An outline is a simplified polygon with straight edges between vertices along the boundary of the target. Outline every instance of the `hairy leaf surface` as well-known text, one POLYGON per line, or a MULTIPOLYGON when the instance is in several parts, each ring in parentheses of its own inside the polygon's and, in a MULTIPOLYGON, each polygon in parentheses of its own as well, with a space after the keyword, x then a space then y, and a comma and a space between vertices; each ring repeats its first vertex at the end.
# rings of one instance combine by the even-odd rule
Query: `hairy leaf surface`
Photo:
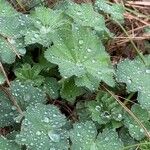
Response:
POLYGON ((149 56, 145 56, 145 60, 147 63, 147 65, 144 64, 141 59, 137 57, 132 61, 128 59, 125 60, 119 63, 117 67, 117 78, 119 82, 121 82, 126 83, 127 87, 127 90, 130 92, 134 92, 138 91, 138 98, 137 98, 142 107, 148 110, 150 110, 150 75, 150 56, 148 55, 149 56))
POLYGON ((29 29, 26 34, 25 38, 25 42, 28 46, 28 44, 33 44, 38 43, 44 46, 45 47, 49 47, 52 43, 52 41, 53 35, 57 34, 56 31, 61 27, 68 22, 66 19, 64 19, 63 11, 59 10, 53 10, 49 8, 42 7, 38 7, 32 12, 31 17, 31 19, 33 23, 33 24, 32 28, 29 29))
POLYGON ((115 21, 122 23, 124 22, 124 17, 123 15, 125 11, 123 6, 119 4, 114 4, 114 3, 110 5, 110 4, 107 3, 107 0, 97 0, 95 4, 95 7, 97 10, 104 11, 102 12, 110 14, 112 19, 115 21))
POLYGON ((3 150, 21 150, 21 147, 14 142, 15 141, 8 140, 2 136, 0 136, 0 149, 3 150))
POLYGON ((106 129, 101 133, 100 132, 97 136, 97 132, 96 127, 94 123, 90 121, 89 121, 82 123, 78 123, 74 124, 73 129, 70 134, 70 136, 72 143, 72 150, 107 150, 121 150, 122 147, 123 149, 123 145, 118 136, 116 132, 112 130, 106 129))
POLYGON ((17 135, 16 140, 19 144, 22 144, 27 146, 27 148, 34 150, 48 150, 52 149, 63 150, 68 150, 68 146, 69 142, 67 138, 68 138, 67 132, 61 128, 64 126, 66 122, 66 119, 64 115, 60 113, 59 109, 55 106, 51 105, 47 105, 37 104, 33 107, 34 106, 29 106, 25 114, 25 118, 23 121, 21 130, 20 134, 17 135))
POLYGON ((88 26, 102 33, 106 32, 107 33, 109 34, 109 30, 107 29, 105 25, 105 21, 103 17, 103 16, 96 12, 95 12, 91 3, 87 3, 79 5, 79 4, 69 2, 71 3, 68 6, 68 10, 67 8, 66 12, 69 16, 73 18, 74 22, 82 26, 88 26))
POLYGON ((0 127, 3 127, 11 125, 15 122, 14 118, 16 117, 18 113, 16 112, 16 108, 8 97, 3 91, 0 91, 0 127))
POLYGON ((11 89, 10 89, 12 94, 21 108, 24 110, 26 109, 26 107, 32 104, 32 105, 38 103, 45 103, 46 101, 46 96, 44 92, 40 89, 36 87, 35 87, 30 83, 23 83, 18 80, 11 82, 11 89))
MULTIPOLYGON (((143 128, 128 114, 127 113, 124 121, 124 122, 126 126, 129 130, 130 135, 137 140, 140 140, 144 138, 145 137, 145 133, 143 128)), ((148 111, 145 111, 147 110, 141 108, 139 105, 135 104, 134 104, 131 109, 131 110, 134 114, 144 126, 146 128, 147 128, 148 131, 150 131, 150 120, 149 122, 150 117, 148 111)))
POLYGON ((110 62, 110 60, 109 56, 106 52, 104 47, 101 42, 98 38, 90 29, 82 27, 73 27, 72 31, 68 30, 68 32, 62 32, 57 41, 54 42, 54 45, 45 52, 45 56, 47 60, 59 66, 59 70, 61 74, 64 78, 67 78, 72 76, 75 75, 75 82, 77 86, 84 86, 90 89, 90 90, 94 90, 98 88, 100 81, 103 81, 112 86, 114 85, 113 74, 113 68, 110 62))

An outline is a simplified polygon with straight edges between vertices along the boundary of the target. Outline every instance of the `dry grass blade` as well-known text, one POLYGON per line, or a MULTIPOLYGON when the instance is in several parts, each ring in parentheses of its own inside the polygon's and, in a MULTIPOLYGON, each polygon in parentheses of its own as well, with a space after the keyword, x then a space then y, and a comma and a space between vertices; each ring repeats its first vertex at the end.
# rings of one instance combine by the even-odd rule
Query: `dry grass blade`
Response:
POLYGON ((150 2, 142 1, 131 1, 126 3, 129 3, 127 4, 133 5, 137 5, 150 6, 150 2))
POLYGON ((10 83, 6 73, 3 66, 1 62, 0 63, 0 68, 5 78, 8 85, 10 86, 10 83))

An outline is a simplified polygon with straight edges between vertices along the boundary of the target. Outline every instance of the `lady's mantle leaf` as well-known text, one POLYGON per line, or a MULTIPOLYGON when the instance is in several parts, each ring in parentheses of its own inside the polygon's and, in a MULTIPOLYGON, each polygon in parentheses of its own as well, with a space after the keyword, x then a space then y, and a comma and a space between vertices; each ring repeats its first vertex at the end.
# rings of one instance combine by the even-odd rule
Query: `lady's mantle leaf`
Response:
POLYGON ((86 108, 86 111, 88 111, 92 120, 99 123, 100 124, 104 124, 109 123, 115 120, 116 121, 122 121, 123 117, 123 113, 122 108, 116 101, 114 98, 107 93, 105 92, 99 92, 96 98, 96 100, 89 101, 85 101, 85 107, 84 112, 86 108))
POLYGON ((80 87, 77 87, 77 84, 76 86, 73 78, 69 78, 71 79, 67 79, 62 83, 62 87, 60 93, 62 98, 63 98, 72 103, 74 103, 76 99, 76 97, 82 95, 84 93, 84 89, 80 87))
POLYGON ((69 77, 75 75, 75 83, 79 86, 84 86, 92 90, 94 90, 98 88, 100 81, 104 80, 103 81, 112 86, 114 85, 113 74, 113 68, 110 62, 110 60, 109 56, 106 52, 104 47, 101 42, 98 38, 90 29, 83 27, 73 27, 72 31, 70 30, 61 33, 60 37, 56 41, 55 39, 54 45, 45 52, 45 58, 49 61, 59 66, 59 70, 61 74, 64 78, 69 77))
POLYGON ((21 147, 14 142, 15 141, 8 140, 2 136, 0 136, 0 150, 21 150, 21 147))
POLYGON ((36 87, 35 87, 30 83, 23 83, 18 80, 11 82, 11 87, 10 89, 12 94, 21 108, 23 109, 21 110, 25 110, 27 106, 31 105, 32 103, 32 105, 36 103, 45 103, 46 101, 46 96, 44 92, 40 89, 36 87))
POLYGON ((12 16, 9 16, 9 13, 8 16, 1 16, 0 14, 0 61, 10 64, 14 62, 15 60, 16 54, 20 55, 24 55, 26 52, 26 51, 21 31, 24 30, 30 25, 30 21, 29 21, 27 16, 25 15, 17 14, 17 13, 12 16))
POLYGON ((31 19, 33 23, 33 24, 32 28, 29 29, 26 34, 25 38, 25 42, 28 46, 28 44, 33 44, 38 43, 46 47, 50 46, 52 42, 53 33, 54 34, 55 34, 57 30, 65 24, 68 22, 66 21, 68 20, 64 19, 64 15, 62 11, 58 10, 53 10, 49 8, 41 7, 37 7, 34 12, 33 11, 31 15, 31 19))
MULTIPOLYGON (((145 137, 145 133, 143 128, 141 128, 139 124, 135 121, 133 119, 129 114, 126 114, 125 119, 124 121, 125 125, 129 130, 130 135, 137 140, 140 140, 145 137)), ((147 110, 141 108, 139 105, 135 104, 136 105, 133 105, 131 109, 132 111, 139 120, 145 127, 146 128, 150 131, 150 123, 149 118, 150 120, 149 114, 147 110)))
POLYGON ((52 77, 50 78, 46 78, 44 84, 43 88, 46 93, 51 97, 49 98, 56 99, 59 97, 59 91, 60 87, 56 79, 52 77))
POLYGON ((128 91, 133 92, 139 91, 138 92, 138 98, 137 98, 142 107, 148 110, 150 110, 150 75, 150 56, 145 56, 145 60, 147 63, 147 67, 138 57, 136 58, 132 61, 128 59, 127 59, 122 62, 118 64, 117 69, 117 78, 119 82, 123 82, 126 83, 128 91))
POLYGON ((112 20, 117 21, 121 23, 125 22, 124 21, 124 17, 123 15, 125 11, 125 10, 123 6, 119 4, 113 4, 111 5, 107 3, 107 0, 97 0, 95 4, 95 7, 97 10, 104 11, 102 12, 107 13, 111 15, 112 20))
POLYGON ((21 81, 30 83, 34 83, 32 84, 39 87, 44 81, 44 77, 41 75, 40 74, 41 70, 43 69, 40 65, 36 64, 31 67, 31 65, 26 63, 21 66, 23 67, 18 68, 15 70, 15 74, 18 80, 19 79, 21 81))
POLYGON ((5 0, 0 0, 0 16, 12 16, 17 13, 17 11, 9 4, 10 3, 5 0))
POLYGON ((11 101, 6 95, 3 91, 0 91, 0 127, 2 127, 2 128, 6 126, 12 125, 15 121, 14 119, 18 114, 16 110, 16 108, 11 101))
POLYGON ((97 132, 95 124, 93 122, 87 121, 88 122, 74 124, 73 129, 70 133, 70 137, 72 142, 72 150, 107 150, 119 150, 124 147, 122 143, 118 137, 117 133, 113 130, 109 130, 105 129, 101 134, 100 132, 97 136, 97 132))
POLYGON ((23 121, 21 130, 20 134, 17 135, 16 138, 17 143, 28 146, 26 147, 33 150, 48 150, 52 149, 57 150, 68 150, 68 146, 69 142, 67 138, 68 138, 67 132, 61 128, 64 126, 66 122, 66 119, 64 115, 59 111, 57 107, 52 105, 47 105, 37 104, 34 106, 29 106, 25 114, 25 118, 23 121))
POLYGON ((66 12, 69 16, 73 18, 74 22, 82 26, 87 26, 95 29, 95 30, 103 33, 104 32, 109 33, 109 31, 106 27, 105 25, 105 21, 103 17, 103 16, 96 12, 95 12, 91 3, 81 4, 81 5, 74 3, 70 2, 68 6, 68 10, 67 8, 66 12))

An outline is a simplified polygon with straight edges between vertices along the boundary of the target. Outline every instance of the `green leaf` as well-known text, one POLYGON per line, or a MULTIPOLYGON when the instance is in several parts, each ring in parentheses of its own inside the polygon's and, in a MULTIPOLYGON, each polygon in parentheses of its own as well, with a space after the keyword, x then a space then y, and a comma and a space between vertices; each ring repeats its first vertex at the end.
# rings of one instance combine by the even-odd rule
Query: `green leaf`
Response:
POLYGON ((24 30, 30 25, 30 21, 29 21, 27 16, 25 15, 17 14, 13 16, 0 16, 0 61, 10 64, 14 62, 16 57, 16 55, 21 55, 21 56, 25 54, 26 52, 26 51, 23 38, 22 31, 23 30, 24 30))
POLYGON ((8 126, 14 124, 15 120, 14 122, 14 119, 18 114, 16 110, 16 109, 15 105, 14 107, 11 101, 6 95, 3 91, 0 91, 0 127, 2 128, 6 126, 8 126))
POLYGON ((11 82, 11 86, 10 89, 12 94, 16 100, 18 104, 22 109, 23 110, 25 110, 27 106, 28 106, 32 104, 32 105, 38 103, 45 103, 46 101, 46 96, 44 92, 40 89, 36 87, 35 87, 30 83, 23 83, 18 80, 11 82))
POLYGON ((32 85, 39 86, 44 82, 44 77, 40 75, 39 75, 42 69, 44 69, 40 66, 41 65, 35 64, 32 68, 30 64, 23 64, 21 68, 17 68, 15 71, 15 74, 18 80, 30 83, 32 82, 34 84, 32 85))
POLYGON ((0 149, 3 150, 21 150, 21 147, 14 142, 15 141, 8 140, 2 136, 0 136, 0 149))
POLYGON ((67 100, 68 101, 72 103, 74 103, 76 99, 76 97, 82 95, 84 92, 83 88, 79 87, 77 87, 77 84, 76 86, 73 78, 69 78, 71 79, 67 79, 62 83, 62 87, 60 93, 62 98, 67 100))
POLYGON ((105 13, 107 13, 111 15, 112 20, 122 23, 124 23, 124 14, 125 10, 123 6, 119 4, 113 4, 111 5, 107 3, 107 0, 97 0, 95 4, 95 9, 102 11, 105 13))
POLYGON ((91 3, 85 3, 84 5, 84 3, 80 5, 72 2, 70 2, 68 6, 68 10, 67 8, 66 12, 69 16, 73 18, 74 22, 82 26, 90 27, 102 33, 105 32, 109 34, 110 34, 109 30, 106 28, 105 23, 104 17, 98 13, 94 11, 93 7, 91 3))
MULTIPOLYGON (((137 143, 130 135, 128 131, 128 129, 123 127, 123 129, 122 127, 120 131, 119 132, 119 136, 124 144, 125 147, 133 145, 137 143)), ((135 150, 135 147, 131 147, 133 148, 129 148, 126 150, 135 150)))
POLYGON ((110 60, 109 56, 106 52, 104 47, 101 42, 98 38, 90 29, 83 27, 73 27, 72 31, 69 30, 64 32, 60 33, 61 34, 57 41, 54 42, 54 45, 45 52, 45 58, 49 61, 59 66, 59 70, 61 74, 64 78, 67 78, 72 76, 75 75, 75 82, 77 86, 84 86, 90 89, 90 90, 94 90, 98 88, 99 84, 102 80, 111 86, 114 86, 113 73, 113 68, 110 62, 110 60))
POLYGON ((29 106, 25 114, 25 119, 23 120, 20 134, 17 135, 16 138, 17 143, 24 145, 26 145, 28 149, 37 150, 48 150, 52 149, 61 150, 68 150, 69 143, 68 138, 67 132, 61 128, 64 126, 66 122, 66 119, 64 115, 62 114, 61 113, 57 107, 53 105, 47 105, 37 104, 34 106, 29 106))
POLYGON ((45 47, 49 47, 52 43, 52 39, 53 35, 57 34, 56 31, 57 31, 62 27, 68 22, 64 17, 63 11, 59 10, 53 10, 49 8, 43 7, 38 7, 34 9, 36 10, 31 13, 31 19, 33 23, 32 29, 31 27, 27 32, 25 37, 25 41, 26 45, 38 43, 44 46, 45 47))
POLYGON ((118 137, 116 131, 105 129, 101 134, 100 132, 97 136, 97 132, 95 124, 93 122, 87 121, 88 122, 81 123, 77 123, 73 125, 73 128, 71 132, 70 131, 70 136, 72 143, 72 150, 107 150, 119 150, 124 147, 122 143, 118 137))
POLYGON ((84 116, 86 112, 86 118, 87 119, 90 117, 93 121, 98 123, 101 124, 111 123, 115 126, 120 125, 116 122, 119 122, 123 120, 123 112, 122 108, 116 101, 113 97, 106 92, 100 91, 102 92, 99 92, 96 98, 96 100, 89 101, 85 101, 84 106, 83 103, 79 102, 78 107, 77 112, 79 116, 80 119, 80 117, 82 118, 84 112, 84 116), (79 109, 84 110, 81 113, 79 109))
POLYGON ((140 103, 142 107, 148 110, 150 110, 150 100, 149 102, 150 96, 150 76, 150 55, 146 55, 148 56, 145 56, 145 61, 146 61, 148 65, 146 66, 139 57, 138 57, 131 61, 132 60, 127 59, 119 63, 117 67, 117 78, 119 82, 121 82, 126 83, 128 91, 130 92, 134 92, 138 91, 138 97, 137 99, 139 103, 140 103))
POLYGON ((45 91, 50 97, 50 98, 55 99, 57 99, 59 96, 59 91, 60 87, 56 79, 52 77, 50 78, 46 78, 44 84, 43 88, 45 91))
POLYGON ((0 61, 4 62, 2 63, 6 63, 10 64, 14 62, 16 57, 16 52, 19 55, 24 55, 26 52, 22 39, 4 39, 4 38, 0 36, 0 61))
POLYGON ((102 133, 100 133, 97 137, 97 144, 98 150, 113 150, 111 149, 116 150, 122 150, 123 148, 123 143, 120 139, 119 137, 118 139, 118 135, 116 131, 111 129, 104 129, 102 133))
POLYGON ((76 111, 78 118, 80 122, 83 122, 91 120, 91 113, 87 108, 87 103, 86 103, 83 101, 79 101, 76 105, 76 111))
MULTIPOLYGON (((137 140, 140 140, 144 138, 145 137, 145 133, 143 128, 141 128, 139 124, 128 114, 126 114, 124 122, 125 125, 129 130, 130 135, 137 140)), ((144 109, 143 109, 139 106, 140 105, 134 104, 131 109, 131 110, 134 114, 145 127, 145 129, 146 127, 149 132, 150 130, 150 120, 149 122, 150 117, 148 111, 144 109)))
POLYGON ((149 150, 150 148, 150 144, 149 140, 144 140, 140 142, 139 145, 140 150, 149 150), (144 144, 143 145, 143 143, 144 143, 144 144))
POLYGON ((12 16, 18 12, 5 0, 0 0, 0 16, 10 16, 11 15, 12 16))

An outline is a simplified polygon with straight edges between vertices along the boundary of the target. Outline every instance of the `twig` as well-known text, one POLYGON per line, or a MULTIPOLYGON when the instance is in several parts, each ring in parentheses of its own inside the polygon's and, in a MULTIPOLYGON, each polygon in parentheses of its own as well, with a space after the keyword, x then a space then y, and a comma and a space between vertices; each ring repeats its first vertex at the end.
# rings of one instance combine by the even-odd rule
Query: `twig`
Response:
POLYGON ((137 5, 150 6, 150 2, 146 2, 138 1, 128 1, 127 3, 131 5, 137 5))

